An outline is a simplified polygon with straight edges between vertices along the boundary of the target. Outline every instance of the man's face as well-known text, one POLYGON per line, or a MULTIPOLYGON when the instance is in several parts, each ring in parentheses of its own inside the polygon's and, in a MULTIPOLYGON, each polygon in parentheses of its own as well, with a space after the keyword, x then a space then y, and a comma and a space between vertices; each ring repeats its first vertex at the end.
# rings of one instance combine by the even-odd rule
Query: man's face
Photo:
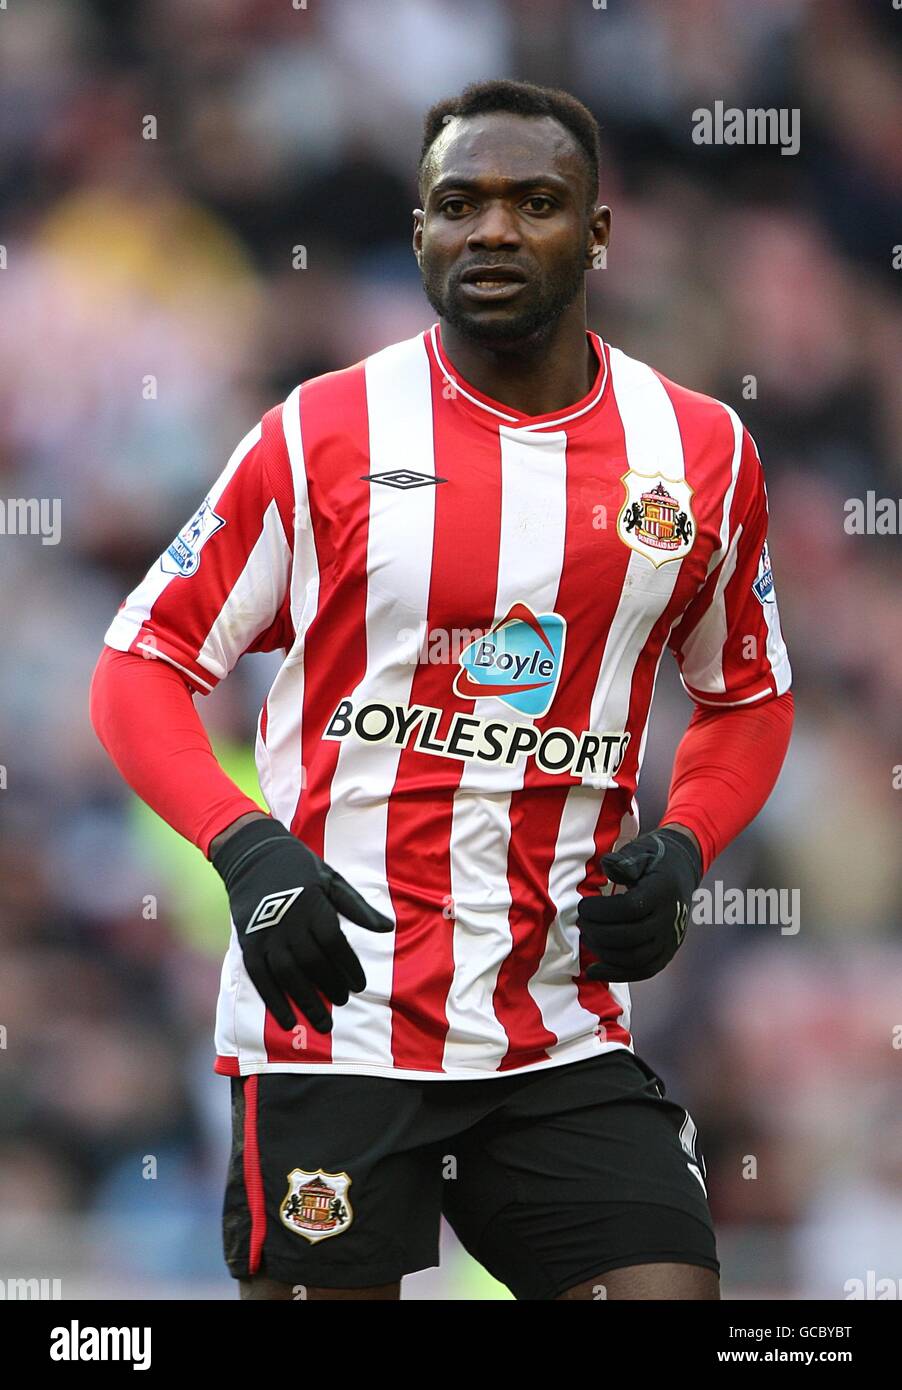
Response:
POLYGON ((426 295, 435 311, 469 339, 489 344, 535 341, 549 335, 562 313, 583 291, 585 270, 592 265, 592 255, 607 242, 609 210, 592 211, 587 205, 588 175, 584 156, 573 136, 552 117, 523 117, 501 112, 452 119, 434 144, 426 176, 425 209, 415 211, 414 249, 418 252, 426 295))

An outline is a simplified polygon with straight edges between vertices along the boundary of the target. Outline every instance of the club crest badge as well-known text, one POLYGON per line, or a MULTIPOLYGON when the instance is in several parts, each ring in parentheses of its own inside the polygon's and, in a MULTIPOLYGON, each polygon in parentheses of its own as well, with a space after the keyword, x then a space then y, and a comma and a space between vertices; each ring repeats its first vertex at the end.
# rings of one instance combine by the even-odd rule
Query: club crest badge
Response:
POLYGON ((340 1234, 349 1227, 353 1219, 353 1212, 347 1195, 351 1180, 347 1173, 333 1174, 323 1170, 309 1171, 296 1168, 288 1176, 289 1187, 279 1209, 280 1219, 289 1230, 304 1237, 312 1243, 340 1234))
POLYGON ((670 479, 659 473, 647 475, 631 470, 621 478, 626 494, 625 502, 618 516, 617 531, 620 538, 628 547, 643 555, 657 567, 669 561, 681 559, 690 551, 695 539, 696 525, 691 506, 693 490, 683 479, 670 479))
POLYGON ((160 565, 164 572, 190 578, 200 566, 200 549, 212 535, 227 523, 216 512, 207 497, 197 511, 174 540, 160 559, 160 565))

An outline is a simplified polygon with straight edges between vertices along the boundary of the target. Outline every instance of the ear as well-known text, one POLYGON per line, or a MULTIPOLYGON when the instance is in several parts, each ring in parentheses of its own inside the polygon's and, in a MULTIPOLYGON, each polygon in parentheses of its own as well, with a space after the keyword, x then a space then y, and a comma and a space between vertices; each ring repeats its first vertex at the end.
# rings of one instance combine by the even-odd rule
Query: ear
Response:
POLYGON ((586 269, 604 268, 606 262, 606 251, 610 241, 611 223, 612 216, 610 207, 602 205, 594 208, 591 215, 585 265, 586 269))
POLYGON ((412 243, 413 248, 418 264, 421 262, 423 225, 425 214, 422 209, 413 209, 414 225, 412 243))

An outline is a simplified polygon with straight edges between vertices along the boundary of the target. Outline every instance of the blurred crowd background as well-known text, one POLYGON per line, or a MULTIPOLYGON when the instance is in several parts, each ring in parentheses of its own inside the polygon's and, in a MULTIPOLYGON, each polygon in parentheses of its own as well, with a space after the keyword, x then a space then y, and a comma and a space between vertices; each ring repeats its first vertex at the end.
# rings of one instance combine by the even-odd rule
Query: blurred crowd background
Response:
MULTIPOLYGON (((228 925, 225 893, 202 857, 136 802, 99 745, 88 721, 88 685, 105 630, 119 603, 192 512, 241 436, 300 379, 347 364, 432 322, 409 245, 422 112, 472 79, 508 75, 566 87, 588 103, 603 124, 602 198, 615 210, 608 268, 589 277, 590 322, 605 338, 684 384, 732 403, 755 434, 768 476, 775 578, 795 677, 797 724, 790 756, 770 805, 711 871, 727 885, 799 889, 802 926, 696 926, 666 973, 633 989, 636 1045, 699 1124, 728 1297, 843 1298, 848 1279, 902 1278, 902 857, 900 853, 902 666, 900 538, 846 533, 847 499, 902 496, 902 271, 892 265, 902 231, 902 15, 886 0, 526 0, 233 0, 8 0, 0 27, 0 496, 61 498, 62 540, 0 535, 0 761, 7 772, 0 807, 0 1277, 62 1277, 64 1296, 235 1297, 220 1254, 220 1212, 228 1143, 228 1083, 211 1072, 213 1013, 228 925), (714 104, 800 109, 801 153, 692 143, 692 110, 714 104)), ((278 655, 249 657, 200 709, 225 767, 257 795, 250 744, 258 709, 278 665, 278 655)), ((662 809, 674 747, 692 711, 665 657, 643 775, 646 824, 662 809)), ((447 1237, 443 1268, 407 1280, 406 1298, 505 1297, 447 1237)))

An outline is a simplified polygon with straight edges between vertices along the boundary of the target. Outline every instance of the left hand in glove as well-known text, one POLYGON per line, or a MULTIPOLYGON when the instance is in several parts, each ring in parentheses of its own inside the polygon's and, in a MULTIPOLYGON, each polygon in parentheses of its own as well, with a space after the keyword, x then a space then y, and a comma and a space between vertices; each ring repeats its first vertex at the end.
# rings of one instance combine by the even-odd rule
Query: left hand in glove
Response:
POLYGON ((588 979, 630 982, 651 978, 665 967, 673 957, 685 936, 694 892, 702 879, 702 863, 697 849, 689 837, 676 830, 661 828, 631 841, 620 850, 603 856, 600 865, 611 883, 626 886, 627 892, 585 896, 579 902, 577 918, 584 943, 600 959, 585 971, 588 979))

